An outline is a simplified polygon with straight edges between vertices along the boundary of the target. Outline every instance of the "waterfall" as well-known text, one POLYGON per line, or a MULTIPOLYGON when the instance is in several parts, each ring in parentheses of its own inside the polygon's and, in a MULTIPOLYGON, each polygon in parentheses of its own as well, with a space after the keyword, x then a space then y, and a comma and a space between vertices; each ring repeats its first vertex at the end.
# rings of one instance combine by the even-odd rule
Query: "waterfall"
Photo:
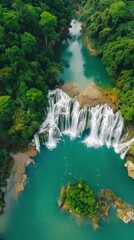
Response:
POLYGON ((36 134, 34 136, 34 141, 36 148, 37 151, 41 150, 40 149, 40 145, 39 136, 40 135, 36 134))
POLYGON ((115 152, 120 154, 123 159, 132 143, 134 143, 134 138, 124 143, 124 137, 123 130, 124 126, 123 119, 120 112, 113 113, 112 109, 106 105, 98 105, 94 107, 81 107, 79 103, 76 98, 72 99, 65 93, 59 89, 48 92, 48 98, 49 104, 47 117, 41 126, 38 134, 34 137, 37 150, 39 150, 40 146, 38 135, 43 134, 45 141, 45 145, 50 149, 55 148, 58 142, 62 137, 62 135, 68 135, 72 140, 84 134, 85 138, 82 142, 88 147, 97 147, 95 148, 101 147, 105 145, 109 148, 112 147, 114 148, 115 152))

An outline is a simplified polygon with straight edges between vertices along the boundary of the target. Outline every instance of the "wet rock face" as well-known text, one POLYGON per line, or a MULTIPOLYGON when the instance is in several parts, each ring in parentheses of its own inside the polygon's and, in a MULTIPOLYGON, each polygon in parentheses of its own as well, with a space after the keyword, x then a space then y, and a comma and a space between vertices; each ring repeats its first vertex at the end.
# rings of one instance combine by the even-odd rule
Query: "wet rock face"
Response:
POLYGON ((3 212, 3 210, 5 206, 4 198, 4 194, 0 189, 0 214, 4 213, 3 212))
POLYGON ((73 83, 66 83, 61 86, 61 89, 72 98, 77 97, 77 99, 81 106, 93 106, 106 104, 115 111, 118 109, 119 100, 118 99, 113 93, 106 91, 105 91, 100 88, 95 84, 94 83, 90 84, 89 85, 84 91, 80 92, 78 89, 78 88, 77 84, 73 83))
POLYGON ((77 85, 78 84, 72 83, 66 83, 62 85, 61 88, 62 90, 72 98, 76 97, 77 95, 78 97, 79 91, 77 85))
POLYGON ((130 208, 126 208, 128 209, 119 209, 117 210, 118 214, 118 217, 125 223, 129 223, 129 222, 134 220, 134 210, 130 208))
POLYGON ((126 169, 127 167, 128 172, 128 176, 132 178, 133 180, 134 178, 134 163, 132 161, 128 160, 125 164, 126 169))

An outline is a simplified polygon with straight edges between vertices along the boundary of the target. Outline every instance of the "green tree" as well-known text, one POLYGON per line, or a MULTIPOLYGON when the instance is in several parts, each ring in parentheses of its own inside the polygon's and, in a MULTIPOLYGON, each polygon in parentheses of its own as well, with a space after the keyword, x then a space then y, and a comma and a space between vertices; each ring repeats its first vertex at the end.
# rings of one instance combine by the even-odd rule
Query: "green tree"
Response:
POLYGON ((14 106, 13 101, 10 96, 0 96, 0 123, 4 123, 12 121, 11 120, 12 114, 13 114, 13 110, 14 106))
POLYGON ((114 3, 112 3, 109 9, 109 15, 110 13, 112 17, 114 22, 116 23, 122 18, 126 15, 125 14, 126 3, 120 0, 119 0, 114 3))
POLYGON ((80 181, 80 182, 73 184, 68 184, 64 191, 61 192, 60 200, 63 202, 63 206, 64 210, 73 212, 74 213, 83 216, 89 215, 90 216, 94 216, 96 212, 98 206, 95 199, 93 191, 87 183, 83 181, 80 181))
POLYGON ((48 12, 44 11, 43 12, 40 16, 41 18, 40 23, 40 27, 41 25, 46 41, 45 40, 47 46, 48 40, 49 37, 55 38, 54 37, 56 34, 55 29, 57 25, 57 18, 53 15, 48 12))
POLYGON ((18 14, 15 13, 17 12, 11 11, 6 11, 8 12, 3 12, 2 18, 1 20, 3 24, 7 31, 8 30, 13 31, 17 31, 19 28, 19 18, 18 14))
POLYGON ((34 102, 39 103, 43 101, 44 97, 43 92, 42 91, 35 88, 32 88, 26 91, 26 95, 29 101, 30 100, 34 102))
POLYGON ((33 52, 33 55, 36 48, 36 38, 31 34, 27 32, 24 32, 23 36, 22 34, 21 36, 21 40, 22 50, 27 54, 32 54, 33 52))

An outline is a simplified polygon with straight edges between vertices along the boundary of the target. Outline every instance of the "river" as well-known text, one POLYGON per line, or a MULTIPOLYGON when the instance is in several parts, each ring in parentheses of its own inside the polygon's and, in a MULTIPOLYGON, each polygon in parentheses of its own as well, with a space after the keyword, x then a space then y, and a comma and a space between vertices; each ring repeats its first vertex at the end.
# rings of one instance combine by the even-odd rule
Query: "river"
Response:
POLYGON ((85 89, 88 85, 92 83, 96 83, 99 87, 102 87, 108 89, 113 88, 114 84, 112 80, 106 71, 105 67, 104 66, 101 62, 99 57, 97 57, 90 55, 88 50, 84 41, 84 37, 82 33, 82 24, 79 22, 75 20, 74 19, 71 23, 71 27, 69 30, 69 34, 68 38, 63 41, 62 44, 59 45, 57 55, 57 59, 62 63, 64 67, 64 71, 62 75, 61 73, 60 79, 64 80, 67 83, 72 82, 77 84, 79 90, 81 91, 85 89))
MULTIPOLYGON (((21 193, 16 201, 12 201, 7 207, 5 213, 0 220, 1 227, 0 232, 2 240, 76 240, 104 240, 106 239, 111 240, 115 239, 128 240, 134 237, 134 223, 126 224, 117 218, 115 211, 111 210, 109 216, 101 220, 100 227, 98 230, 94 230, 91 222, 86 220, 80 221, 70 214, 66 213, 59 209, 57 201, 60 193, 61 187, 69 182, 82 180, 86 180, 94 190, 97 195, 102 188, 109 188, 113 190, 116 195, 131 204, 134 204, 134 191, 133 189, 134 183, 132 179, 128 178, 126 169, 124 167, 124 160, 121 159, 119 154, 116 154, 112 148, 108 149, 105 145, 98 148, 92 147, 88 148, 82 143, 83 139, 83 135, 72 140, 67 136, 63 136, 57 145, 53 150, 49 150, 46 146, 42 146, 37 156, 35 157, 36 165, 27 167, 28 181, 25 190, 21 193)), ((81 33, 81 24, 74 20, 70 29, 70 33, 67 39, 63 41, 58 57, 65 67, 64 72, 60 77, 66 82, 75 82, 80 90, 85 89, 90 83, 94 82, 99 86, 106 88, 111 88, 113 84, 111 79, 106 72, 104 67, 100 61, 100 59, 90 55, 83 41, 81 33)))

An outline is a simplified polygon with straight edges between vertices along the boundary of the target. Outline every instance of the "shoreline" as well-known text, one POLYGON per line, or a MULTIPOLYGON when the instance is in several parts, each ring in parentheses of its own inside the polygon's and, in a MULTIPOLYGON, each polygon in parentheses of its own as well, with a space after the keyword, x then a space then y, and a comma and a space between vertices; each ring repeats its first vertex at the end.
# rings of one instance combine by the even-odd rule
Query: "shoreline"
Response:
POLYGON ((10 159, 8 165, 8 171, 9 175, 7 179, 6 180, 6 184, 5 189, 1 189, 0 192, 0 213, 3 214, 6 208, 7 207, 11 204, 10 203, 12 200, 17 198, 19 193, 23 191, 25 186, 27 182, 27 178, 26 169, 30 164, 35 164, 33 157, 37 155, 37 151, 36 151, 35 147, 28 147, 28 148, 21 151, 10 152, 10 159))
POLYGON ((82 28, 84 40, 86 46, 91 55, 95 56, 99 56, 98 55, 97 51, 93 48, 91 38, 90 40, 87 34, 87 30, 86 26, 82 21, 82 28))
POLYGON ((13 153, 13 151, 10 155, 13 159, 14 160, 14 164, 11 170, 11 174, 15 175, 14 176, 13 185, 13 191, 17 194, 24 190, 24 187, 26 183, 27 179, 27 175, 25 171, 28 166, 32 163, 33 164, 35 164, 35 160, 34 162, 33 157, 37 155, 37 152, 34 147, 30 148, 29 148, 21 152, 13 153))

